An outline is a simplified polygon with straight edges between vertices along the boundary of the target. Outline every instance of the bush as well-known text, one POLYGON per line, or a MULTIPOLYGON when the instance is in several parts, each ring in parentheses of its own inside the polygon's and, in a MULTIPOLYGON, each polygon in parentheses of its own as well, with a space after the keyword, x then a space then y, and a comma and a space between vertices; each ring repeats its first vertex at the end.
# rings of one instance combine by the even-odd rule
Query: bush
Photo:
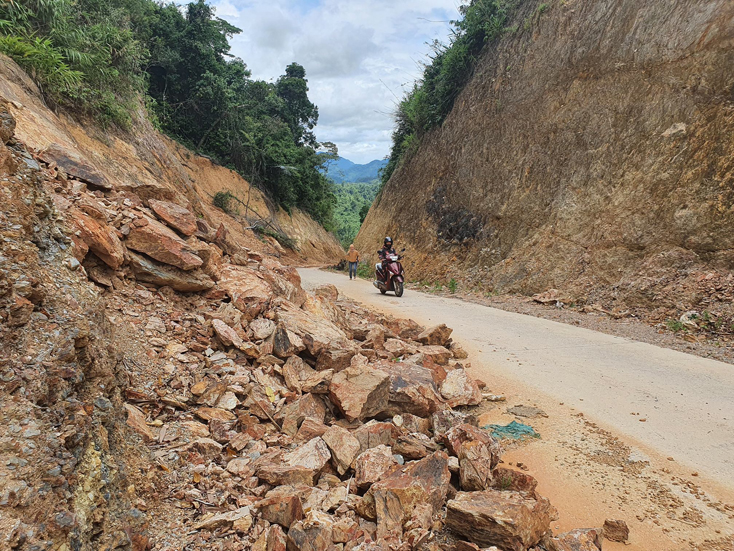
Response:
POLYGON ((231 202, 234 196, 230 191, 220 191, 215 194, 213 198, 213 205, 228 214, 232 214, 234 211, 231 206, 231 202))

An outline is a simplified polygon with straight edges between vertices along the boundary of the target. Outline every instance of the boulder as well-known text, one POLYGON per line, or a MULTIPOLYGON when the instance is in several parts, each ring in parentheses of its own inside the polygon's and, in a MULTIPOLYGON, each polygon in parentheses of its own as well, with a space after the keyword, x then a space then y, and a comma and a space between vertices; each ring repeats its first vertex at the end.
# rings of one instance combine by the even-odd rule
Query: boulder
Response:
POLYGON ((148 204, 155 214, 169 226, 177 230, 186 236, 190 236, 197 232, 197 228, 196 217, 187 209, 174 203, 153 199, 149 199, 148 204))
POLYGON ((287 551, 329 551, 333 549, 332 534, 334 520, 329 514, 311 510, 303 520, 296 523, 288 530, 287 547, 287 551))
POLYGON ((71 209, 70 214, 74 227, 79 234, 81 241, 101 259, 106 264, 111 268, 115 270, 122 266, 125 259, 124 248, 113 228, 100 220, 93 218, 77 209, 71 209))
POLYGON ((400 338, 406 340, 415 340, 423 332, 424 328, 413 320, 409 319, 388 319, 384 325, 400 338))
POLYGON ((328 427, 318 420, 307 417, 302 422, 295 437, 295 442, 304 442, 323 435, 328 429, 328 427))
POLYGON ((295 401, 285 406, 275 415, 275 419, 281 423, 283 432, 290 436, 295 436, 305 419, 311 419, 323 425, 326 413, 326 406, 321 398, 312 394, 306 394, 295 401))
MULTIPOLYGON (((623 543, 627 541, 629 537, 629 529, 625 521, 621 520, 606 519, 604 523, 603 528, 603 537, 611 541, 623 543)), ((598 547, 601 548, 601 543, 598 547)))
POLYGON ((438 439, 442 438, 449 430, 455 426, 463 424, 468 424, 476 427, 478 423, 477 418, 473 415, 449 409, 438 412, 432 414, 431 419, 434 436, 438 439))
POLYGON ((287 536, 279 524, 270 526, 268 530, 266 541, 266 551, 287 551, 287 536))
POLYGON ((217 336, 224 346, 228 347, 233 346, 239 349, 243 348, 243 339, 237 334, 233 328, 223 321, 219 319, 212 319, 212 326, 217 336))
POLYGON ((418 348, 399 339, 389 338, 383 343, 383 348, 392 355, 393 358, 397 358, 407 354, 410 355, 417 353, 418 348))
POLYGON ((214 530, 223 527, 232 526, 238 522, 242 525, 242 521, 249 518, 250 526, 252 522, 252 519, 249 507, 241 507, 241 508, 231 511, 211 515, 201 520, 193 526, 194 530, 214 530))
POLYGON ((443 347, 447 346, 449 343, 450 336, 453 330, 444 324, 440 324, 426 329, 416 336, 413 340, 417 341, 424 345, 437 345, 443 347))
POLYGON ((168 264, 186 271, 200 267, 203 263, 202 259, 194 253, 187 243, 166 226, 150 217, 145 216, 134 221, 125 242, 128 248, 145 254, 156 260, 168 264))
POLYGON ((318 474, 312 469, 301 466, 297 466, 266 464, 256 469, 256 476, 262 481, 273 486, 280 486, 284 485, 293 486, 298 486, 302 485, 309 486, 313 486, 316 482, 318 474))
POLYGON ((453 427, 446 432, 440 439, 446 447, 449 454, 458 456, 462 444, 473 441, 478 441, 487 445, 488 449, 491 453, 493 461, 493 468, 499 462, 501 451, 499 443, 488 431, 479 428, 468 423, 463 423, 453 427))
POLYGON ((389 374, 390 380, 390 390, 388 404, 384 413, 391 416, 407 413, 422 417, 427 417, 439 410, 446 408, 436 389, 431 371, 422 367, 413 364, 392 362, 380 362, 374 366, 389 374))
POLYGON ((475 380, 470 377, 464 369, 459 368, 448 372, 445 379, 440 388, 440 392, 443 397, 451 407, 470 405, 478 405, 482 399, 482 394, 475 380))
POLYGON ((179 292, 198 292, 211 289, 215 284, 211 278, 199 270, 186 271, 164 264, 155 261, 144 256, 128 251, 131 266, 136 279, 162 286, 167 286, 179 292))
POLYGON ((388 404, 390 392, 390 377, 383 371, 367 367, 361 368, 350 367, 333 375, 329 393, 329 398, 349 421, 362 420, 373 417, 386 409, 388 404))
POLYGON ((551 540, 554 551, 602 551, 602 529, 576 529, 552 538, 551 540))
POLYGON ((359 350, 347 343, 340 348, 322 350, 317 359, 316 368, 320 370, 325 370, 340 371, 350 366, 352 358, 357 354, 359 350))
POLYGON ((366 509, 373 509, 377 524, 377 538, 399 536, 403 530, 403 524, 411 518, 416 507, 422 504, 430 504, 434 514, 441 509, 446 498, 450 479, 448 464, 448 456, 442 452, 437 452, 421 460, 410 463, 396 470, 383 479, 373 484, 363 499, 366 503, 366 509))
POLYGON ((534 496, 538 483, 536 479, 530 475, 522 472, 502 467, 497 467, 492 474, 492 488, 499 490, 509 490, 526 493, 534 496))
POLYGON ((382 444, 365 451, 358 456, 355 462, 355 483, 359 489, 367 489, 374 483, 380 480, 392 470, 399 466, 390 447, 382 444))
POLYGON ((384 445, 390 447, 396 443, 400 431, 393 423, 385 422, 370 421, 356 429, 352 434, 359 442, 361 452, 380 445, 384 445))
POLYGON ((331 454, 328 447, 322 438, 316 437, 306 443, 283 455, 282 459, 284 464, 291 467, 302 467, 310 470, 313 474, 315 479, 331 458, 331 454))
POLYGON ((54 163, 68 175, 78 179, 92 186, 105 190, 110 190, 114 188, 106 177, 86 159, 82 157, 77 153, 68 149, 57 143, 52 143, 39 153, 39 157, 48 164, 54 163))
POLYGON ((549 532, 551 521, 557 518, 557 513, 546 498, 534 499, 521 493, 509 491, 486 490, 479 492, 459 492, 454 499, 448 501, 447 506, 446 526, 455 533, 482 547, 496 546, 505 551, 523 551, 535 545, 549 532))
POLYGON ((291 339, 292 333, 282 324, 278 324, 273 334, 272 340, 273 352, 278 358, 287 358, 298 353, 298 344, 296 339, 291 339))
POLYGON ((271 336, 275 330, 276 326, 274 322, 266 318, 258 318, 249 323, 249 328, 252 332, 254 340, 264 340, 271 336))
POLYGON ((303 519, 304 513, 300 498, 296 495, 291 494, 287 495, 277 495, 272 497, 268 497, 253 504, 251 508, 259 510, 261 517, 272 524, 277 524, 287 529, 295 522, 303 519))
POLYGON ((316 372, 305 380, 302 385, 302 390, 304 393, 323 394, 328 394, 330 385, 334 374, 333 369, 327 369, 329 370, 316 372))
POLYGON ((422 354, 424 358, 426 358, 439 365, 444 366, 448 364, 449 360, 453 358, 451 351, 442 346, 434 345, 426 345, 418 348, 418 353, 422 354))
POLYGON ((230 298, 235 307, 244 313, 247 320, 252 320, 264 311, 272 296, 272 289, 259 272, 249 268, 228 264, 221 269, 218 285, 230 298))
POLYGON ((406 434, 399 436, 393 448, 394 453, 401 455, 408 460, 420 459, 427 456, 431 452, 438 450, 438 445, 424 434, 417 433, 415 434, 406 434))
POLYGON ((431 419, 423 418, 409 413, 405 413, 400 415, 394 415, 392 421, 396 426, 401 428, 409 433, 421 433, 431 437, 431 419))
POLYGON ((298 356, 290 356, 285 363, 282 369, 283 376, 288 389, 294 392, 301 393, 302 391, 302 384, 310 377, 317 372, 309 366, 298 356))
POLYGON ((301 309, 289 302, 281 299, 277 301, 276 310, 277 321, 282 323, 286 329, 290 330, 301 338, 308 351, 314 358, 318 358, 321 352, 338 349, 348 349, 352 347, 348 341, 346 333, 328 320, 312 314, 301 309))
POLYGON ((332 426, 323 434, 322 438, 329 448, 334 465, 340 475, 345 474, 351 467, 360 452, 360 444, 358 440, 352 436, 348 430, 338 426, 332 426))

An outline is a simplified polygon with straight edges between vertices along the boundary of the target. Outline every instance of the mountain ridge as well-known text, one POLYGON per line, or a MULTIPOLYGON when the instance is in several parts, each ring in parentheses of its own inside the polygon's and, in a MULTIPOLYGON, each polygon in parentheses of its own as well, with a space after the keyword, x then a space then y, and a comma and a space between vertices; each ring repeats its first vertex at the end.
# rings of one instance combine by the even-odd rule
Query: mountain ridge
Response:
POLYGON ((388 160, 374 160, 364 164, 359 164, 343 157, 338 157, 337 159, 329 162, 323 172, 331 179, 338 184, 347 182, 352 183, 364 183, 372 181, 378 178, 380 170, 386 166, 388 160))

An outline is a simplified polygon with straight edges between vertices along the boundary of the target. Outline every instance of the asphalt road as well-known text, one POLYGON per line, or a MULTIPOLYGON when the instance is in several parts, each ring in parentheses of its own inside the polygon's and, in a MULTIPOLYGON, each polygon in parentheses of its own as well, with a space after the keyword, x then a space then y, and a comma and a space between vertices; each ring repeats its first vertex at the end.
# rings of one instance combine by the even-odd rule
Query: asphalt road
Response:
POLYGON ((334 284, 342 294, 377 310, 399 317, 411 318, 424 325, 443 323, 454 329, 453 337, 469 351, 475 375, 491 384, 493 375, 516 381, 566 404, 622 434, 630 436, 664 457, 668 456, 727 487, 734 487, 734 366, 728 364, 552 321, 504 311, 455 299, 439 297, 407 290, 402 298, 380 294, 368 281, 360 280, 350 281, 346 275, 312 268, 299 269, 305 289, 326 283, 334 284))

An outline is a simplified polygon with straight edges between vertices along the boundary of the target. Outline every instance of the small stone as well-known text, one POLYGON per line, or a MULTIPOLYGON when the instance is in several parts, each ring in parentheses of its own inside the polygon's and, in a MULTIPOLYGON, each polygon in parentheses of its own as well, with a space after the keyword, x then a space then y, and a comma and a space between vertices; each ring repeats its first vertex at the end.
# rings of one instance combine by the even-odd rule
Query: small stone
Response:
POLYGON ((603 530, 604 539, 605 538, 611 541, 623 543, 628 541, 629 537, 629 529, 625 521, 619 520, 608 519, 604 521, 603 530))

